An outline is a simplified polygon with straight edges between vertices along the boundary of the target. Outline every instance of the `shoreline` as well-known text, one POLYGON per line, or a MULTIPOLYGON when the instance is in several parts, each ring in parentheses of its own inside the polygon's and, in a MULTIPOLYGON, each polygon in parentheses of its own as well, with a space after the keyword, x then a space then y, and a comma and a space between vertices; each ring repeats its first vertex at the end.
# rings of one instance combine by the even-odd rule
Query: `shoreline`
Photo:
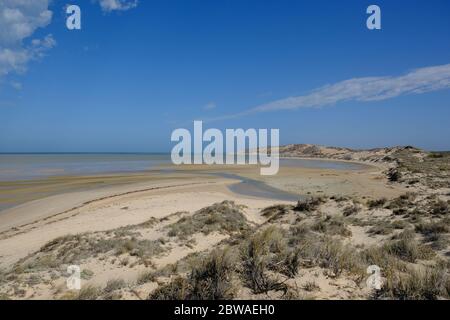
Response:
MULTIPOLYGON (((229 167, 199 168, 183 167, 179 172, 175 171, 161 174, 133 175, 134 183, 129 183, 130 176, 112 177, 116 184, 96 189, 70 192, 65 192, 25 203, 0 212, 0 266, 10 265, 28 254, 37 250, 48 241, 70 234, 79 234, 109 230, 130 225, 142 223, 153 217, 162 218, 178 212, 192 212, 219 202, 229 200, 248 207, 251 213, 247 218, 258 222, 261 218, 258 212, 265 207, 277 204, 296 203, 292 200, 279 200, 265 196, 261 197, 233 192, 231 186, 242 184, 245 189, 245 179, 253 179, 259 184, 300 195, 311 196, 329 196, 338 193, 352 197, 358 195, 364 185, 364 194, 394 196, 400 194, 402 190, 394 190, 383 181, 379 173, 374 171, 375 166, 362 170, 342 170, 317 168, 281 167, 278 175, 274 177, 263 177, 257 174, 258 168, 250 167, 229 167), (217 175, 218 171, 232 175, 227 177, 217 175)), ((108 177, 78 177, 69 179, 69 185, 76 184, 77 180, 82 180, 81 186, 88 181, 103 181, 108 177)))
MULTIPOLYGON (((64 207, 56 205, 60 212, 54 211, 48 214, 36 215, 38 218, 67 211, 105 198, 112 198, 132 193, 137 193, 155 189, 168 187, 163 182, 168 181, 174 182, 176 186, 180 186, 179 180, 196 177, 196 173, 201 173, 202 178, 217 181, 224 180, 228 181, 228 190, 236 196, 240 196, 267 200, 266 196, 251 195, 250 193, 239 193, 239 188, 230 188, 231 185, 238 185, 250 180, 269 188, 293 195, 292 190, 273 185, 272 180, 276 180, 276 177, 262 177, 252 173, 254 166, 228 166, 224 165, 211 167, 186 165, 170 171, 164 172, 168 167, 162 167, 158 170, 153 169, 145 172, 135 172, 127 174, 119 173, 104 175, 70 176, 56 176, 38 180, 28 180, 7 182, 0 182, 0 185, 10 183, 20 185, 27 184, 56 183, 66 183, 75 188, 67 190, 58 190, 45 196, 16 204, 11 207, 0 210, 0 235, 8 228, 15 227, 2 223, 5 217, 15 215, 19 212, 37 209, 42 210, 42 206, 48 206, 48 202, 67 201, 59 200, 64 198, 79 199, 75 201, 69 201, 70 205, 64 207), (98 185, 92 185, 99 181, 98 185)), ((375 173, 373 169, 381 169, 381 167, 374 164, 358 161, 327 158, 299 157, 282 157, 279 159, 293 159, 349 163, 363 165, 367 168, 357 169, 333 169, 315 168, 295 166, 282 168, 279 170, 290 172, 318 173, 322 176, 334 173, 357 172, 375 173)), ((299 198, 303 196, 308 196, 308 192, 304 194, 298 194, 299 198)), ((275 197, 270 200, 280 200, 275 197)), ((197 183, 190 183, 187 185, 194 185, 197 183)))
MULTIPOLYGON (((241 176, 242 180, 251 179, 264 182, 264 180, 257 175, 251 174, 249 177, 248 173, 259 166, 217 165, 213 166, 199 165, 191 165, 175 166, 162 164, 156 167, 146 170, 109 172, 105 173, 80 175, 54 175, 43 177, 37 177, 29 179, 0 181, 0 217, 4 212, 21 205, 44 198, 66 193, 70 192, 95 191, 113 186, 127 184, 133 184, 137 182, 147 182, 152 179, 189 172, 201 172, 207 174, 212 171, 227 172, 239 175, 242 169, 245 173, 241 176)), ((330 170, 339 170, 364 171, 369 169, 378 168, 376 165, 363 162, 332 159, 297 157, 280 157, 281 160, 291 160, 293 159, 335 163, 345 163, 358 165, 362 165, 366 168, 346 169, 348 168, 330 168, 330 170)), ((291 168, 299 168, 307 170, 328 170, 320 167, 311 167, 298 165, 285 166, 291 168)), ((281 192, 286 192, 286 190, 281 190, 281 192)))
POLYGON ((94 232, 105 231, 130 225, 136 225, 144 222, 152 218, 162 218, 170 216, 177 212, 188 211, 195 211, 218 202, 226 200, 236 201, 240 204, 252 208, 255 212, 264 207, 277 203, 286 203, 286 201, 280 201, 239 196, 228 190, 227 185, 236 182, 232 180, 220 179, 211 180, 203 178, 194 183, 181 183, 169 185, 165 187, 159 186, 143 190, 137 190, 124 192, 90 200, 73 207, 69 205, 71 201, 78 200, 75 193, 64 194, 51 199, 45 199, 38 203, 32 203, 19 207, 5 215, 0 215, 0 223, 2 227, 0 235, 0 268, 9 266, 37 250, 51 240, 71 234, 83 234, 87 232, 94 232), (29 215, 30 211, 50 207, 47 200, 51 200, 54 206, 56 200, 63 206, 69 206, 66 210, 49 212, 41 212, 37 215, 29 215))
MULTIPOLYGON (((361 166, 329 165, 303 162, 303 168, 285 161, 276 176, 260 176, 258 166, 186 166, 146 174, 53 178, 51 186, 62 193, 29 202, 0 213, 0 271, 13 279, 0 287, 9 297, 31 299, 66 299, 79 293, 65 289, 67 265, 77 264, 88 275, 83 285, 87 288, 106 288, 113 282, 120 280, 126 286, 117 290, 123 299, 133 299, 147 297, 170 281, 172 276, 184 276, 184 271, 191 262, 207 258, 213 248, 236 250, 245 243, 248 230, 259 236, 267 227, 285 231, 280 234, 288 245, 298 243, 290 241, 292 226, 308 228, 307 235, 325 249, 330 235, 338 246, 352 246, 356 255, 361 245, 374 246, 392 242, 389 235, 371 232, 378 227, 384 227, 394 235, 400 232, 394 225, 400 217, 388 208, 398 202, 408 189, 402 184, 389 183, 380 166, 365 163, 361 166), (310 201, 300 197, 300 202, 274 199, 269 196, 274 189, 314 198, 310 201), (369 200, 381 200, 390 205, 373 208, 369 200), (64 192, 60 186, 86 188, 80 191, 64 192), (254 185, 261 192, 258 197, 252 195, 254 185), (17 286, 24 289, 19 292, 17 286)), ((305 272, 289 280, 296 283, 293 287, 302 289, 306 281, 314 281, 322 289, 316 292, 316 298, 337 297, 366 297, 365 293, 348 273, 339 276, 340 283, 350 285, 353 293, 340 293, 326 275, 333 270, 319 264, 303 268, 305 272)), ((242 282, 238 298, 255 297, 242 282)), ((308 158, 325 162, 359 163, 356 161, 308 158)), ((417 201, 434 201, 420 195, 417 201)), ((293 239, 302 240, 292 233, 293 239)))

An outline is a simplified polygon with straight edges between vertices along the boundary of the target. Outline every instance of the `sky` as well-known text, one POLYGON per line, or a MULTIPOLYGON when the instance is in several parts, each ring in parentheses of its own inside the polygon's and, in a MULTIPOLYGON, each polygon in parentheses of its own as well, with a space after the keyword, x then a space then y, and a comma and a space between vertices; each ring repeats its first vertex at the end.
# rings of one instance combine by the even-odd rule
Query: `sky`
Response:
POLYGON ((308 143, 356 148, 368 148, 411 144, 428 150, 450 150, 450 4, 449 0, 347 1, 317 0, 313 1, 287 0, 74 0, 70 2, 63 0, 0 0, 0 152, 168 152, 174 145, 170 140, 171 132, 178 128, 192 129, 194 120, 203 120, 205 128, 276 128, 280 130, 280 144, 308 143), (78 5, 81 10, 81 30, 67 30, 65 7, 70 4, 78 5), (368 30, 366 8, 374 3, 381 8, 381 30, 368 30))

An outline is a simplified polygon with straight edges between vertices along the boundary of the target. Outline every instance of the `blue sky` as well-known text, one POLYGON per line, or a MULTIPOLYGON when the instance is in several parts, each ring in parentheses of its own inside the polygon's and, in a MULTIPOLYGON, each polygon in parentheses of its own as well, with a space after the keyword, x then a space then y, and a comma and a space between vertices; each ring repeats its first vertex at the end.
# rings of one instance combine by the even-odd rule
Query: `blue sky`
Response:
MULTIPOLYGON (((280 143, 311 143, 361 148, 400 145, 412 145, 433 150, 450 150, 450 75, 450 4, 448 0, 368 1, 207 0, 166 0, 138 1, 132 8, 107 6, 119 0, 70 1, 82 9, 82 30, 69 31, 65 26, 65 0, 49 2, 48 9, 53 14, 42 21, 31 20, 35 29, 14 39, 0 31, 0 50, 11 49, 16 53, 27 52, 29 57, 21 64, 4 62, 0 51, 0 152, 71 152, 75 151, 98 152, 118 151, 133 152, 169 151, 173 145, 170 141, 171 130, 181 127, 192 128, 193 119, 208 120, 204 127, 229 128, 280 128, 280 143), (367 30, 365 8, 376 3, 382 11, 382 30, 367 30), (353 80, 358 84, 373 87, 374 92, 359 91, 340 96, 349 89, 346 80, 353 80), (329 103, 309 104, 312 93, 322 102, 332 88, 336 92, 329 103), (284 99, 294 97, 288 109, 284 99), (269 111, 262 110, 269 104, 269 111)), ((36 0, 44 5, 24 12, 31 14, 47 6, 47 0, 36 0)), ((15 0, 5 0, 11 6, 15 0)))

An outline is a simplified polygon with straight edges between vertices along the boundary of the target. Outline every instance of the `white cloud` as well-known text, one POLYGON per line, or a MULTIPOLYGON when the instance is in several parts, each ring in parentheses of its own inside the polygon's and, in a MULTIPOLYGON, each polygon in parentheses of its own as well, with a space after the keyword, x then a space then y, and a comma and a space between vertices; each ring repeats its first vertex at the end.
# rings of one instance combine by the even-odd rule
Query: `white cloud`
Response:
POLYGON ((37 28, 41 28, 47 26, 50 22, 52 18, 52 12, 48 8, 49 0, 35 0, 31 1, 23 0, 2 0, 0 3, 0 45, 14 45, 26 38, 32 35, 37 28))
MULTIPOLYGON (((52 19, 53 14, 49 7, 50 0, 0 0, 0 80, 12 73, 16 73, 20 74, 26 72, 29 62, 35 60, 42 58, 48 50, 55 46, 56 43, 51 34, 41 39, 29 39, 39 28, 43 28, 49 25, 52 19)), ((116 10, 123 11, 136 7, 139 0, 94 0, 98 2, 103 10, 108 12, 116 10)))
POLYGON ((400 76, 374 77, 354 78, 319 88, 306 95, 285 98, 255 107, 236 114, 228 115, 209 120, 223 120, 235 118, 255 113, 282 110, 293 110, 303 108, 317 108, 335 104, 346 101, 359 101, 363 102, 372 101, 380 101, 404 95, 421 94, 450 88, 450 64, 445 65, 434 66, 417 69, 400 76))
POLYGON ((212 102, 210 102, 204 106, 203 109, 206 110, 211 110, 216 108, 217 107, 216 103, 212 102))
POLYGON ((13 47, 9 48, 0 48, 0 77, 5 76, 12 72, 18 73, 22 73, 26 72, 28 62, 42 58, 45 54, 45 52, 55 46, 56 43, 51 34, 42 39, 36 39, 32 40, 31 44, 26 46, 13 47))
POLYGON ((22 73, 26 71, 28 62, 42 57, 46 51, 50 49, 55 45, 55 41, 51 35, 47 35, 44 39, 32 39, 29 43, 25 44, 25 40, 29 37, 39 28, 45 27, 51 22, 52 16, 52 12, 48 10, 49 0, 2 0, 0 3, 0 78, 12 73, 22 73))
POLYGON ((116 11, 125 11, 134 8, 138 5, 138 0, 98 0, 101 7, 103 11, 107 12, 116 11))

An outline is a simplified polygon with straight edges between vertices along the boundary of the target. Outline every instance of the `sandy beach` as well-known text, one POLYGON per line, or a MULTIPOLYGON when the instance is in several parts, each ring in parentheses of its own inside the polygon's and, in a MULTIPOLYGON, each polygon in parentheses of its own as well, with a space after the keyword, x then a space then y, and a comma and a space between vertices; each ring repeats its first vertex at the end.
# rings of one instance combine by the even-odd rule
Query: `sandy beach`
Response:
MULTIPOLYGON (((292 245, 299 241, 318 244, 319 248, 306 248, 302 254, 319 255, 320 259, 330 259, 329 254, 345 255, 363 250, 379 250, 379 244, 392 242, 389 234, 399 235, 408 222, 399 219, 396 210, 404 210, 405 205, 421 208, 437 207, 446 189, 437 189, 438 195, 427 186, 407 183, 391 183, 386 174, 391 168, 390 163, 359 160, 317 159, 304 157, 285 160, 276 176, 261 176, 257 166, 211 166, 201 165, 167 166, 145 172, 71 176, 53 176, 26 181, 3 182, 0 198, 5 199, 14 193, 14 206, 0 211, 0 279, 4 283, 0 289, 8 298, 19 299, 108 299, 142 299, 158 297, 178 276, 186 276, 193 265, 201 264, 218 250, 233 250, 234 259, 255 238, 263 236, 270 231, 270 238, 291 237, 282 246, 292 245), (70 290, 66 287, 67 267, 74 264, 82 269, 83 291, 70 290), (296 232, 305 228, 310 239, 306 241, 296 232), (326 253, 331 238, 336 247, 334 253, 326 253), (413 191, 422 192, 422 196, 412 196, 413 191)), ((297 298, 310 296, 312 290, 316 299, 365 299, 369 293, 359 280, 365 264, 353 266, 343 264, 344 273, 338 273, 326 263, 302 258, 303 271, 293 273, 282 282, 279 278, 285 271, 275 277, 283 289, 269 290, 263 295, 243 284, 234 284, 233 296, 242 299, 284 299, 283 291, 287 290, 297 298)), ((285 261, 299 247, 278 252, 285 261)), ((439 251, 439 255, 444 256, 446 251, 439 251)), ((266 240, 256 240, 264 244, 266 240)))
MULTIPOLYGON (((277 201, 242 197, 232 193, 227 189, 227 185, 234 182, 229 180, 215 178, 211 179, 204 178, 198 179, 193 178, 190 182, 175 179, 170 182, 153 182, 129 186, 112 188, 93 193, 77 192, 54 196, 31 202, 9 210, 1 214, 0 221, 2 228, 0 235, 0 267, 8 266, 36 250, 52 239, 70 234, 77 234, 87 232, 103 231, 141 223, 151 218, 162 218, 181 211, 195 211, 226 199, 236 201, 256 211, 277 201)), ((257 219, 252 215, 249 211, 249 219, 257 219)))
MULTIPOLYGON (((112 186, 86 191, 76 191, 59 194, 28 202, 0 212, 0 267, 7 267, 39 248, 50 240, 69 234, 77 234, 87 232, 103 231, 141 223, 152 217, 161 218, 180 211, 192 212, 221 201, 232 200, 249 208, 248 215, 249 220, 259 221, 257 211, 270 205, 290 202, 279 200, 240 195, 231 191, 229 187, 238 184, 239 180, 215 176, 211 172, 225 172, 243 177, 259 180, 275 188, 299 195, 326 195, 330 196, 338 194, 359 197, 394 197, 405 191, 401 187, 388 186, 384 181, 379 168, 370 165, 364 170, 339 170, 286 167, 281 169, 279 175, 272 177, 263 177, 258 174, 259 169, 245 166, 184 166, 178 168, 179 173, 174 173, 103 177, 112 186)), ((92 181, 101 180, 102 177, 62 177, 57 179, 58 187, 61 183, 78 185, 87 180, 92 181)))

